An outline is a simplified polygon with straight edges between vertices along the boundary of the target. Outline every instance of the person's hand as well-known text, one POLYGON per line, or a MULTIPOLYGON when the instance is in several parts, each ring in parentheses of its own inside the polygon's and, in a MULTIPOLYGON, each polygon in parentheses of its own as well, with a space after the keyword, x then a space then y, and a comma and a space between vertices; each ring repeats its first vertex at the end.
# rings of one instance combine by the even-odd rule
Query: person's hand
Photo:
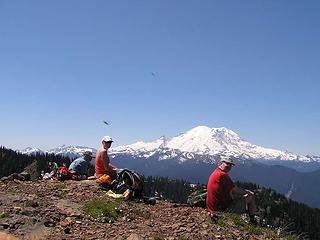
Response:
POLYGON ((87 176, 85 175, 81 175, 80 178, 80 180, 86 180, 87 178, 87 176))

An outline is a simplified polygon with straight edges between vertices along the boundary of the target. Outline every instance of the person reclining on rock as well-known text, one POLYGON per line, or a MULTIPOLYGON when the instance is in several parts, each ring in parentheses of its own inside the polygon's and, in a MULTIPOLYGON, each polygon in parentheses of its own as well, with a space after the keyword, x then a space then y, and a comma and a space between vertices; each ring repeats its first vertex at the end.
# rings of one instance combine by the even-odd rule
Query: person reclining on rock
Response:
POLYGON ((109 175, 112 179, 116 179, 117 177, 117 168, 111 165, 110 162, 109 157, 107 152, 109 148, 110 148, 113 141, 111 137, 107 136, 104 136, 102 139, 102 147, 98 150, 96 154, 95 171, 95 177, 98 178, 102 176, 103 175, 109 175))
POLYGON ((84 152, 82 157, 75 159, 70 165, 68 170, 71 175, 71 179, 76 180, 80 180, 87 179, 87 178, 89 175, 88 171, 90 164, 90 162, 93 158, 92 153, 93 152, 88 150, 84 152))
POLYGON ((229 176, 228 173, 235 164, 235 163, 232 157, 222 157, 219 163, 217 168, 213 171, 208 180, 207 189, 206 206, 209 213, 212 218, 215 218, 214 212, 217 210, 227 211, 236 213, 240 214, 248 212, 250 219, 252 223, 256 222, 254 217, 257 211, 257 208, 255 204, 254 193, 251 191, 236 186, 229 176))

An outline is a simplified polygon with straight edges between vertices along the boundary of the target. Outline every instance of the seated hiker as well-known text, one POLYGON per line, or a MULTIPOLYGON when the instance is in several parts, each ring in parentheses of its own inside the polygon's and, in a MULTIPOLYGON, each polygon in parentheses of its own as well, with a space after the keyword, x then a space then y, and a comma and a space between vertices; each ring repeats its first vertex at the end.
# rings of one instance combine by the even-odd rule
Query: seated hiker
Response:
POLYGON ((117 168, 111 165, 110 162, 107 151, 110 148, 113 141, 111 137, 107 136, 104 136, 102 139, 102 147, 98 150, 96 155, 95 170, 95 177, 98 178, 102 176, 103 175, 109 175, 112 179, 116 179, 117 177, 117 168))
POLYGON ((88 170, 90 163, 90 162, 93 158, 92 153, 92 151, 86 151, 83 153, 83 157, 81 157, 73 161, 69 167, 69 173, 71 174, 71 178, 75 180, 86 179, 87 179, 88 175, 88 170))
POLYGON ((228 174, 228 173, 235 164, 233 158, 229 157, 222 157, 217 167, 210 176, 208 182, 207 186, 207 190, 206 205, 211 217, 214 217, 214 211, 217 210, 228 211, 240 214, 246 212, 250 215, 250 220, 253 224, 255 221, 254 217, 257 211, 256 205, 255 204, 254 193, 250 191, 236 186, 231 179, 228 174))

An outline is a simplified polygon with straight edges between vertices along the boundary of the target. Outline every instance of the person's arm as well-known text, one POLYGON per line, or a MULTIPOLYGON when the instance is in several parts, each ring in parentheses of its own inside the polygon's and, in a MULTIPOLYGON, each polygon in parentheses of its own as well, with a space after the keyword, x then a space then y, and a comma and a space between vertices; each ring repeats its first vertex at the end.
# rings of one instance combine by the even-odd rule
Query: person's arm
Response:
POLYGON ((103 162, 106 170, 107 168, 107 171, 116 171, 117 169, 117 167, 113 166, 110 162, 109 155, 108 157, 107 151, 104 151, 103 154, 103 162))
POLYGON ((234 199, 247 196, 249 195, 253 195, 255 194, 251 191, 246 189, 243 189, 235 185, 235 186, 230 192, 231 197, 234 199))
POLYGON ((110 170, 111 168, 113 171, 117 171, 119 169, 113 165, 109 163, 110 170))
POLYGON ((110 167, 110 162, 109 158, 107 154, 107 150, 106 152, 105 150, 101 152, 101 158, 104 166, 104 170, 105 168, 108 172, 109 170, 111 166, 110 167))

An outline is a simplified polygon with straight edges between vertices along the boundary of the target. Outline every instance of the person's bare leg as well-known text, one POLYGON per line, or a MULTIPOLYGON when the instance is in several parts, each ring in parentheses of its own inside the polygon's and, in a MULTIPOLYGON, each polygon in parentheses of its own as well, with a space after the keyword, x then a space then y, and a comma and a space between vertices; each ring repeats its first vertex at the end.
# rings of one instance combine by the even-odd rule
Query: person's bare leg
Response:
POLYGON ((254 195, 249 195, 247 198, 247 203, 249 215, 255 215, 257 212, 258 211, 255 203, 254 195))

